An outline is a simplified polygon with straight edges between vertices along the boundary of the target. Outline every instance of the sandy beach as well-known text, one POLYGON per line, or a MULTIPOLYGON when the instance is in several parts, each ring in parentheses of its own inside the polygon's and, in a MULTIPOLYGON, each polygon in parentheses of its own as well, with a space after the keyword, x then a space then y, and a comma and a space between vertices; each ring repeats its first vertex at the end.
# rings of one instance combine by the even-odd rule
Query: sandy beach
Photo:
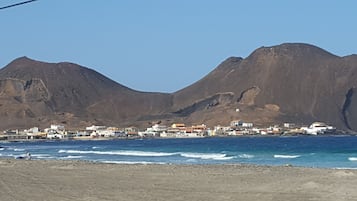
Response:
POLYGON ((324 201, 351 200, 357 200, 357 170, 342 170, 287 167, 254 166, 250 165, 131 165, 103 164, 79 161, 34 161, 0 159, 0 201, 54 201, 79 200, 83 201, 106 200, 140 201, 145 200, 200 200, 204 201, 231 200, 242 200, 246 201, 261 200, 287 201, 302 200, 319 200, 324 201))

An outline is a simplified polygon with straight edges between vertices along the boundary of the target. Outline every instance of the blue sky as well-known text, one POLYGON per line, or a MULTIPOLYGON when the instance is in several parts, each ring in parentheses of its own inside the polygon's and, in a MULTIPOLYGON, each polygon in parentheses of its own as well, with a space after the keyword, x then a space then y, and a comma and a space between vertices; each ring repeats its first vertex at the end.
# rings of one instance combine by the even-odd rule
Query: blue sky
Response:
MULTIPOLYGON (((94 69, 119 83, 139 91, 166 92, 174 92, 191 84, 205 76, 227 57, 236 56, 246 57, 254 50, 262 46, 270 46, 288 42, 301 42, 313 44, 339 56, 343 56, 357 53, 357 1, 302 0, 296 1, 277 0, 273 1, 203 0, 88 0, 40 0, 21 6, 0 10, 1 38, 0 67, 4 66, 17 57, 26 56, 38 60, 49 62, 69 61, 94 69)), ((20 2, 13 0, 1 0, 0 6, 20 2)))

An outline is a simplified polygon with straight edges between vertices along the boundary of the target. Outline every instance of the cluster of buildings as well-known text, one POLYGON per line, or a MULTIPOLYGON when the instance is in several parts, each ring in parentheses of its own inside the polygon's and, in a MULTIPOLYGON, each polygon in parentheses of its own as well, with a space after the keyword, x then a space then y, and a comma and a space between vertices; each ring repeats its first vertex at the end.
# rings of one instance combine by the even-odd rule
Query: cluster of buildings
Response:
POLYGON ((334 133, 337 129, 322 122, 315 122, 308 127, 306 126, 299 127, 291 123, 286 123, 281 126, 277 125, 266 127, 257 127, 252 123, 237 120, 231 122, 229 126, 215 126, 213 129, 209 128, 204 124, 188 126, 182 123, 176 123, 169 126, 158 124, 153 125, 142 131, 135 127, 119 128, 115 127, 97 126, 93 125, 82 130, 72 131, 66 130, 63 125, 52 125, 48 128, 42 130, 37 127, 24 130, 7 130, 0 134, 0 140, 23 140, 46 139, 104 139, 115 138, 124 139, 147 138, 159 137, 164 138, 191 138, 217 136, 231 136, 254 135, 301 135, 299 134, 316 135, 330 133, 334 133))
POLYGON ((276 125, 265 127, 257 127, 252 124, 254 123, 248 123, 240 120, 230 122, 230 126, 214 126, 214 135, 226 135, 230 136, 243 135, 313 135, 332 134, 336 132, 336 128, 332 126, 327 125, 326 123, 320 122, 315 122, 308 126, 299 126, 293 123, 284 123, 281 127, 280 125, 276 125))

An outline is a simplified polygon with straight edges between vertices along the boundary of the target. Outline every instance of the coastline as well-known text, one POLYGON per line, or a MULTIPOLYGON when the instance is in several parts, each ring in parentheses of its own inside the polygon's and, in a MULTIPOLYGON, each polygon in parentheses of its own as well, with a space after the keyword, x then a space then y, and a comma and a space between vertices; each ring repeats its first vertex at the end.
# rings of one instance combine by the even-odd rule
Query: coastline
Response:
POLYGON ((145 165, 96 163, 87 161, 37 160, 28 160, 0 159, 0 201, 17 200, 55 200, 124 200, 128 201, 147 200, 242 200, 250 201, 257 200, 322 200, 326 201, 333 200, 357 200, 357 193, 354 188, 357 184, 357 170, 348 170, 278 166, 264 166, 240 164, 228 165, 169 165, 153 164, 145 165))
POLYGON ((191 137, 148 137, 126 138, 111 137, 83 138, 74 138, 52 139, 27 139, 5 140, 0 140, 0 146, 2 144, 1 143, 16 142, 36 142, 57 141, 100 141, 121 140, 132 140, 153 139, 164 139, 162 140, 169 139, 198 139, 207 138, 205 139, 214 138, 278 138, 285 137, 283 138, 294 137, 309 137, 313 138, 320 137, 357 137, 357 133, 346 133, 340 134, 336 133, 338 134, 334 134, 312 135, 301 134, 289 135, 283 135, 285 134, 279 135, 219 135, 213 136, 191 137))
POLYGON ((145 140, 100 140, 95 142, 90 140, 85 141, 71 140, 54 140, 23 142, 19 143, 15 142, 0 144, 0 158, 24 158, 28 152, 34 160, 84 160, 97 162, 123 164, 216 164, 236 164, 243 163, 248 164, 271 165, 289 165, 305 167, 336 168, 356 168, 357 154, 348 150, 354 150, 357 138, 353 137, 329 137, 325 136, 303 137, 262 137, 224 137, 200 139, 166 139, 156 138, 145 140))

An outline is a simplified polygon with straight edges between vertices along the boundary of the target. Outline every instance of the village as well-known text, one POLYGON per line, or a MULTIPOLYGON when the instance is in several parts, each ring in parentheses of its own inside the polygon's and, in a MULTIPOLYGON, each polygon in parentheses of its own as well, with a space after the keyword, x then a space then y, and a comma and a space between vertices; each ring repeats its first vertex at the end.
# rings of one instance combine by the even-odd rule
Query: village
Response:
POLYGON ((71 131, 65 129, 65 126, 61 125, 52 125, 48 128, 42 129, 35 127, 23 130, 16 129, 14 130, 7 130, 0 134, 0 140, 12 141, 31 140, 89 140, 112 139, 127 139, 150 138, 193 138, 214 137, 237 136, 275 136, 312 135, 335 134, 337 129, 322 122, 315 122, 308 126, 298 126, 292 123, 285 123, 282 125, 276 125, 265 127, 258 127, 251 123, 238 120, 231 122, 229 126, 224 126, 216 125, 213 129, 209 128, 204 124, 187 126, 182 123, 175 123, 170 126, 159 124, 155 124, 141 131, 135 127, 130 127, 122 128, 92 125, 82 130, 71 131))

